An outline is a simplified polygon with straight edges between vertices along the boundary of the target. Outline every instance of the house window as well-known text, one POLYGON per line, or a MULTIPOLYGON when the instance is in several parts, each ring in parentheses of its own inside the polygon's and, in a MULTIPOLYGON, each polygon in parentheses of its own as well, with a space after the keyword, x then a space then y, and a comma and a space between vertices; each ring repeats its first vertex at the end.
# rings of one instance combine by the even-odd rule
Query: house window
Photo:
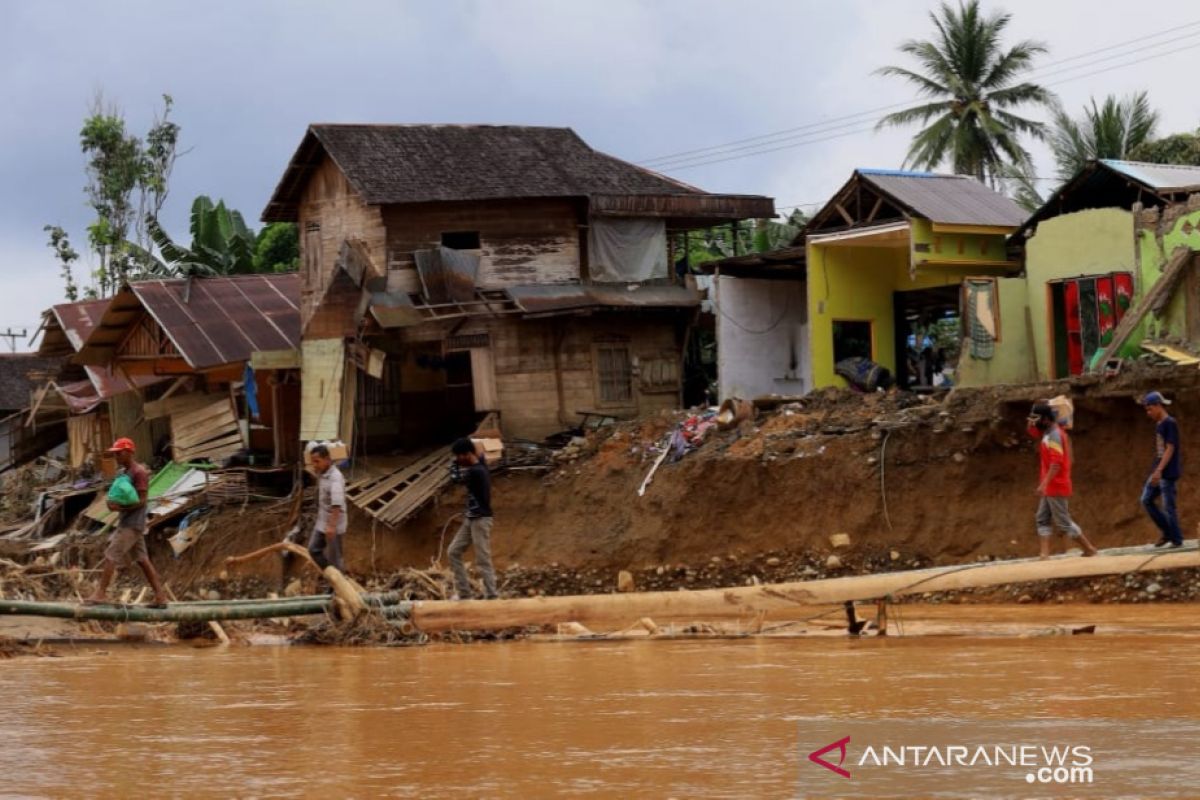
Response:
POLYGON ((458 250, 477 250, 481 248, 480 235, 478 231, 452 231, 441 233, 441 245, 446 248, 458 250))
POLYGON ((606 344, 594 345, 594 352, 598 402, 602 404, 615 405, 630 404, 633 398, 632 387, 632 368, 628 346, 624 344, 606 344))
POLYGON ((305 226, 305 234, 303 252, 304 281, 306 290, 313 291, 317 288, 316 284, 320 282, 322 244, 321 237, 321 228, 319 222, 307 222, 305 226))
POLYGON ((1133 275, 1129 272, 1114 272, 1050 282, 1048 286, 1053 324, 1052 328, 1053 372, 1056 377, 1083 374, 1097 353, 1111 344, 1117 327, 1132 306, 1133 294, 1133 275))
POLYGON ((858 357, 869 359, 873 359, 873 337, 872 322, 863 320, 834 320, 833 328, 834 364, 849 358, 858 357))

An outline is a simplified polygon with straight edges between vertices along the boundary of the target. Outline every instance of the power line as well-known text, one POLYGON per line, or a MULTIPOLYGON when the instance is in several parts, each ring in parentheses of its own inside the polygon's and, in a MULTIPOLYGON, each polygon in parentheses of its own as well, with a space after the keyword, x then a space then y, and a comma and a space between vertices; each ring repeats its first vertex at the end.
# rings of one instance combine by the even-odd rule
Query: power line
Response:
POLYGON ((23 328, 18 332, 9 327, 6 331, 0 332, 0 338, 8 338, 10 343, 10 348, 11 352, 16 353, 17 339, 23 339, 28 337, 28 333, 27 329, 23 328))
MULTIPOLYGON (((667 165, 664 169, 675 171, 776 152, 845 137, 875 130, 876 124, 818 138, 800 137, 793 141, 782 140, 777 146, 747 150, 743 152, 736 152, 747 148, 734 148, 728 151, 729 155, 716 154, 715 158, 698 157, 690 160, 684 159, 679 163, 667 165)), ((1046 86, 1055 86, 1168 56, 1200 47, 1200 41, 1186 46, 1151 55, 1047 83, 1046 86)))
MULTIPOLYGON (((806 139, 813 134, 824 133, 862 123, 861 118, 912 104, 918 100, 908 100, 756 136, 731 141, 721 144, 664 155, 641 162, 643 166, 659 169, 675 169, 674 162, 686 163, 739 151, 753 150, 762 146, 778 144, 795 139, 806 139)), ((1200 27, 1200 19, 1191 22, 1044 64, 1030 73, 1030 78, 1043 78, 1084 69, 1102 63, 1200 36, 1200 31, 1194 32, 1132 50, 1116 53, 1110 51, 1191 28, 1200 27), (1102 53, 1109 53, 1106 57, 1061 69, 1044 71, 1048 68, 1087 58, 1102 53)), ((1055 82, 1060 83, 1109 70, 1100 70, 1055 82)), ((1180 50, 1172 50, 1151 57, 1167 56, 1180 50)), ((1116 66, 1127 66, 1149 59, 1141 59, 1116 66)))

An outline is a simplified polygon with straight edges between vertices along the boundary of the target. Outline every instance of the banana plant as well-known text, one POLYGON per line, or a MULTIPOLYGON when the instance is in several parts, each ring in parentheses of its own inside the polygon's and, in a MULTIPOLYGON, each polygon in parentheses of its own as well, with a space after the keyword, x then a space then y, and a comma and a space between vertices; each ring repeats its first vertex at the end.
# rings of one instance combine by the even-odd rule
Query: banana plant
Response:
POLYGON ((254 272, 254 253, 256 237, 246 224, 240 212, 228 209, 221 200, 215 204, 206 196, 198 196, 193 203, 190 221, 191 247, 184 247, 176 243, 154 218, 147 218, 147 230, 161 257, 157 257, 143 250, 137 254, 149 274, 162 277, 201 277, 215 275, 246 274, 254 272))

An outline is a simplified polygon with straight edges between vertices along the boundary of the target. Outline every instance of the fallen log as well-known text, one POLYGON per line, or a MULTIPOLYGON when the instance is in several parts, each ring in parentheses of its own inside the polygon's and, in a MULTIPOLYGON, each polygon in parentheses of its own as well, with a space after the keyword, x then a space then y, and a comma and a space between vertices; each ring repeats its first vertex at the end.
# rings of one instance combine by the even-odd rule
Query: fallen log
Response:
POLYGON ((761 619, 777 620, 811 612, 811 605, 833 605, 916 594, 1048 580, 1200 567, 1200 552, 1194 539, 1182 549, 1166 551, 1135 547, 1102 551, 1098 557, 1060 556, 1045 560, 1028 559, 991 562, 808 581, 706 590, 526 598, 506 600, 416 601, 411 604, 411 619, 417 628, 428 633, 451 630, 491 630, 530 626, 551 626, 574 621, 594 630, 609 624, 621 628, 640 618, 687 620, 741 619, 761 625, 761 619))
POLYGON ((314 561, 307 549, 288 541, 282 541, 241 556, 229 556, 225 562, 227 566, 232 566, 267 555, 273 552, 289 552, 300 557, 325 577, 344 606, 344 618, 351 619, 365 612, 367 608, 362 599, 360 589, 338 569, 332 565, 322 568, 314 561))

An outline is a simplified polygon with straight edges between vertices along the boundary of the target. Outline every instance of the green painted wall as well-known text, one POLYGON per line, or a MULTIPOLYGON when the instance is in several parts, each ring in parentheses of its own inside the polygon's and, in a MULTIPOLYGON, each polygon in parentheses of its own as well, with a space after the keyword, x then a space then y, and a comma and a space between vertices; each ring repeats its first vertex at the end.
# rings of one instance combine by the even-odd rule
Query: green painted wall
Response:
POLYGON ((956 262, 970 261, 983 263, 1002 261, 1006 259, 1006 236, 1001 234, 993 235, 934 232, 932 223, 923 219, 911 219, 910 224, 914 263, 951 261, 956 262))
POLYGON ((1135 272, 1135 256, 1133 242, 1133 214, 1128 211, 1110 208, 1089 210, 1052 218, 1038 224, 1036 234, 1026 242, 1027 301, 1032 323, 1034 348, 1039 379, 1053 378, 1053 346, 1050 320, 1048 283, 1055 280, 1122 271, 1135 272))
MULTIPOLYGON (((873 359, 895 373, 895 342, 893 292, 960 284, 965 277, 998 273, 996 268, 985 265, 968 265, 924 266, 919 269, 915 278, 910 277, 911 242, 908 247, 869 247, 816 242, 808 244, 808 295, 813 387, 817 388, 847 385, 833 370, 833 321, 838 320, 865 320, 873 323, 873 359)), ((976 243, 974 260, 986 261, 987 257, 978 255, 983 249, 976 243)), ((1003 362, 1008 365, 1018 361, 1006 357, 1003 362)), ((1005 382, 1019 380, 1017 375, 1005 378, 1005 382)), ((990 238, 971 235, 970 240, 990 238)), ((998 372, 1007 367, 996 366, 998 372)), ((1007 321, 1002 318, 1002 330, 1007 321)))
POLYGON ((976 359, 971 356, 968 343, 964 343, 954 378, 955 384, 959 386, 982 386, 1026 382, 1034 379, 1037 369, 1031 358, 1032 354, 1026 319, 1027 297, 1027 286, 1024 278, 999 278, 998 282, 1000 330, 993 357, 989 359, 976 359))
MULTIPOLYGON (((1183 245, 1194 251, 1200 251, 1200 209, 1181 216, 1163 227, 1161 238, 1157 228, 1139 229, 1138 234, 1141 262, 1139 293, 1147 291, 1161 277, 1163 269, 1176 247, 1183 245)), ((1185 291, 1181 291, 1186 284, 1181 282, 1162 320, 1156 320, 1151 314, 1144 326, 1146 335, 1186 337, 1185 291)), ((1130 340, 1136 344, 1142 341, 1143 336, 1135 336, 1130 340)))

